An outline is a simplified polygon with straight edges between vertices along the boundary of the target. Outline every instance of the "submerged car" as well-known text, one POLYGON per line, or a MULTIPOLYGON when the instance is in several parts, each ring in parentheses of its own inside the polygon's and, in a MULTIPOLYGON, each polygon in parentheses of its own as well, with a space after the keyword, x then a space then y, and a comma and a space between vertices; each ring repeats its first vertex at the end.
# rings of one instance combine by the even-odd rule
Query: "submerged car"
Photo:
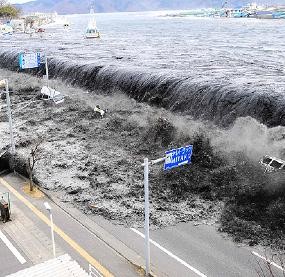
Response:
POLYGON ((281 159, 274 157, 272 157, 267 155, 265 156, 264 156, 260 162, 266 169, 266 171, 273 172, 271 171, 282 170, 285 172, 285 161, 281 159))
POLYGON ((44 100, 52 100, 55 104, 59 104, 63 102, 64 102, 64 96, 59 92, 54 89, 51 88, 46 86, 43 86, 41 90, 41 98, 44 100))

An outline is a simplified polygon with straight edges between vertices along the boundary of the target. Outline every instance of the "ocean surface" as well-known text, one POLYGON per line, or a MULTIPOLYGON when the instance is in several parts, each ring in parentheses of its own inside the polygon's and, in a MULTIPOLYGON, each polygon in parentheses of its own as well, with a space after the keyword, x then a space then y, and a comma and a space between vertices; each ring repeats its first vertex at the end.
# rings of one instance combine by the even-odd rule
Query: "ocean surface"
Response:
MULTIPOLYGON (((269 125, 285 125, 285 38, 285 20, 231 19, 223 18, 165 17, 163 12, 147 12, 145 13, 128 13, 96 14, 97 26, 101 34, 101 39, 84 39, 84 33, 91 15, 75 15, 67 16, 70 23, 70 29, 64 30, 63 23, 46 26, 46 32, 43 37, 35 35, 31 38, 25 34, 18 34, 8 37, 0 37, 0 54, 7 51, 14 52, 39 50, 45 52, 49 57, 54 58, 52 67, 54 72, 64 79, 70 72, 69 66, 80 65, 76 74, 71 78, 91 78, 86 72, 96 67, 96 76, 92 75, 99 86, 103 86, 102 82, 108 82, 108 87, 117 86, 122 90, 130 90, 136 99, 136 93, 144 94, 143 100, 156 104, 166 96, 168 100, 161 106, 193 114, 196 110, 191 106, 181 106, 181 102, 192 101, 195 94, 195 103, 205 101, 202 107, 198 107, 204 111, 196 112, 218 122, 230 111, 216 112, 222 109, 217 102, 224 98, 231 104, 232 109, 237 109, 225 121, 229 123, 237 117, 243 114, 252 116, 269 125), (244 102, 237 108, 241 97, 247 101, 250 96, 250 103, 244 102), (261 109, 262 104, 266 110, 266 116, 262 109, 255 114, 255 109, 261 109), (146 90, 152 94, 151 100, 145 96, 146 90), (182 99, 183 90, 187 99, 182 99), (64 64, 55 62, 65 60, 64 64), (210 91, 211 97, 205 100, 208 96, 210 91), (206 112, 207 106, 211 111, 206 112), (266 100, 264 104, 262 99, 266 100)), ((86 81, 83 85, 89 89, 91 85, 86 81)), ((2 55, 2 65, 6 66, 2 55)), ((142 100, 138 95, 137 99, 142 100)))

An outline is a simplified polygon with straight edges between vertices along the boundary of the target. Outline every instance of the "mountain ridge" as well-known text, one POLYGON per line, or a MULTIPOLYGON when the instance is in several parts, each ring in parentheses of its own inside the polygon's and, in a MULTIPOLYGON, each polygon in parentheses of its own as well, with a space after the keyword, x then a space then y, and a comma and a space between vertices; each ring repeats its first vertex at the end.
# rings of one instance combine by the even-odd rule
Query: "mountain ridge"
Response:
MULTIPOLYGON (((96 12, 123 12, 144 11, 167 10, 176 10, 200 8, 210 8, 208 7, 221 8, 223 0, 182 0, 178 1, 166 0, 139 0, 141 1, 133 0, 97 0, 94 5, 96 12)), ((24 13, 33 12, 52 12, 56 11, 60 14, 73 14, 88 13, 90 8, 90 0, 38 0, 36 1, 29 2, 22 4, 18 4, 17 7, 21 9, 24 13)), ((236 0, 234 1, 227 1, 229 6, 233 7, 240 6, 247 4, 249 0, 236 0)), ((270 5, 279 4, 281 5, 282 0, 260 0, 256 3, 270 5)))

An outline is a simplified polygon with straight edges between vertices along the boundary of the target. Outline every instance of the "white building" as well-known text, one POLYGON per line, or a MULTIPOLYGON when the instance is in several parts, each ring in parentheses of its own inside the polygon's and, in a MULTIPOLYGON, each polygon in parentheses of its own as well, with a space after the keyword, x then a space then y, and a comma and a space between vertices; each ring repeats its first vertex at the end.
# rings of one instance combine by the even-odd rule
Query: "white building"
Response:
POLYGON ((25 20, 23 19, 14 19, 10 21, 10 24, 14 31, 15 32, 24 32, 25 28, 25 20))

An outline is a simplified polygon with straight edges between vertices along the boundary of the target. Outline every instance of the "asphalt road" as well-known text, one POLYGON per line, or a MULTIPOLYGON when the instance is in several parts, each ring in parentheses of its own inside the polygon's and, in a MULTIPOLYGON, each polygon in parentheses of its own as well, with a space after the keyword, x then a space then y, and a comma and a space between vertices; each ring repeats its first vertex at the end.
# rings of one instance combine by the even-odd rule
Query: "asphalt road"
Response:
MULTIPOLYGON (((3 277, 9 274, 14 273, 31 265, 30 261, 28 261, 27 257, 25 257, 26 261, 24 264, 20 263, 19 261, 3 241, 0 238, 0 277, 3 277)), ((12 244, 13 246, 17 246, 17 245, 7 234, 3 232, 3 233, 12 244)), ((1 224, 0 222, 0 226, 1 228, 1 224)), ((20 254, 24 255, 23 253, 20 254)))
MULTIPOLYGON (((151 270, 157 276, 182 277, 186 276, 215 277, 253 277, 258 276, 259 263, 263 267, 265 275, 259 276, 271 276, 267 270, 264 261, 260 258, 252 255, 253 250, 262 256, 266 256, 260 247, 239 246, 230 239, 217 232, 213 226, 201 225, 196 226, 191 223, 182 223, 175 226, 151 231, 151 270)), ((54 217, 54 222, 70 239, 66 238, 59 230, 55 236, 57 248, 57 254, 68 253, 87 271, 89 262, 85 251, 114 276, 141 276, 137 268, 127 260, 144 267, 144 245, 143 230, 128 228, 119 225, 115 225, 99 216, 88 217, 72 207, 68 204, 61 203, 61 208, 57 204, 57 200, 53 197, 54 203, 48 200, 51 204, 54 217), (73 244, 74 240, 81 248, 77 250, 73 244)), ((38 230, 35 234, 42 233, 41 237, 37 234, 37 240, 41 240, 43 245, 50 240, 50 229, 46 222, 40 218, 41 216, 33 211, 24 203, 12 194, 12 200, 14 211, 12 219, 20 221, 17 215, 24 219, 22 225, 30 225, 38 230)), ((2 243, 0 247, 0 251, 7 254, 5 265, 5 270, 20 268, 24 265, 19 265, 15 259, 2 243)), ((46 199, 34 199, 24 195, 27 200, 41 213, 47 215, 43 203, 46 199)), ((22 195, 21 188, 23 180, 10 174, 4 178, 16 188, 18 193, 22 195)), ((23 247, 18 250, 27 255, 27 260, 36 263, 32 254, 36 249, 27 249, 15 240, 15 244, 23 247)), ((41 258, 52 258, 52 250, 49 243, 41 253, 41 258)), ((282 270, 276 265, 271 266, 275 277, 283 276, 282 270)), ((3 258, 0 257, 0 265, 3 258)), ((22 229, 22 234, 26 233, 22 229)))
MULTIPOLYGON (((227 277, 255 277, 264 275, 258 275, 258 271, 260 271, 259 264, 261 265, 265 275, 272 277, 267 269, 265 261, 253 255, 252 250, 265 257, 267 255, 261 247, 251 247, 239 245, 235 243, 229 238, 216 231, 215 227, 206 225, 200 225, 196 226, 192 223, 181 223, 176 226, 150 231, 150 236, 153 242, 151 244, 151 262, 153 272, 160 276, 169 276, 173 277, 190 276, 227 277)), ((144 239, 139 233, 144 233, 143 229, 127 229, 114 225, 100 217, 93 217, 97 224, 101 225, 104 229, 113 234, 130 248, 140 254, 144 253, 144 239)), ((275 277, 284 277, 283 272, 273 265, 271 267, 275 277)))
MULTIPOLYGON (((18 250, 28 256, 34 265, 35 264, 53 258, 51 241, 50 228, 47 223, 43 219, 49 219, 48 214, 44 207, 44 202, 48 200, 52 208, 54 224, 55 224, 55 234, 56 254, 60 255, 67 253, 75 260, 88 272, 89 263, 91 263, 102 272, 104 276, 140 276, 136 267, 131 264, 125 259, 66 213, 56 205, 54 205, 48 198, 34 199, 24 194, 21 190, 23 183, 23 179, 13 175, 9 175, 0 180, 0 192, 8 191, 3 185, 3 179, 13 186, 20 195, 25 197, 28 203, 23 203, 12 191, 11 195, 12 211, 12 221, 4 224, 0 227, 6 228, 5 233, 12 232, 11 238, 19 238, 13 242, 18 250), (31 204, 35 209, 30 209, 31 204), (38 250, 41 246, 41 251, 38 250)), ((30 264, 21 265, 2 244, 0 250, 8 253, 5 265, 5 273, 12 273, 19 269, 29 266, 30 264)))

